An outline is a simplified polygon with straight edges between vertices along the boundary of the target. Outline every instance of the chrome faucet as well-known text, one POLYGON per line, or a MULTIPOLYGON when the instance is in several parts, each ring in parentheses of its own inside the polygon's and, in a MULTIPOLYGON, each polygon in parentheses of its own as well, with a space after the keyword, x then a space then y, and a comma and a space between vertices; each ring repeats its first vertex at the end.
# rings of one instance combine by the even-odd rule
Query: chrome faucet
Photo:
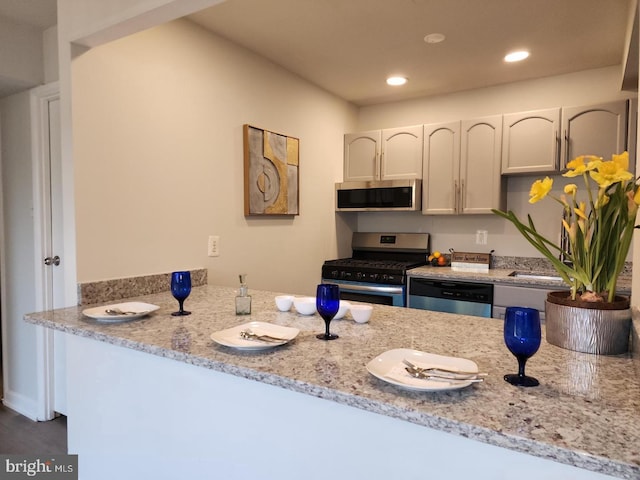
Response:
MULTIPOLYGON (((568 259, 566 254, 570 252, 570 248, 569 234, 565 228, 563 223, 561 223, 560 228, 560 247, 559 260, 563 263, 569 265, 573 263, 568 259)), ((563 220, 566 221, 568 212, 565 209, 563 212, 563 220)))

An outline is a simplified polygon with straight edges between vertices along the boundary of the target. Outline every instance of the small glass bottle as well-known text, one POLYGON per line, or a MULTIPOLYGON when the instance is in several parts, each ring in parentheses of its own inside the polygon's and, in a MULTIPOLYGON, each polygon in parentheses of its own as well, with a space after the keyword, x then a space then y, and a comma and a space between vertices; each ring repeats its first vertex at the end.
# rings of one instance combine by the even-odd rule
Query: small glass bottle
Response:
POLYGON ((246 280, 246 274, 239 274, 240 284, 239 293, 235 299, 236 311, 236 315, 251 315, 251 297, 248 293, 248 288, 245 282, 246 280))

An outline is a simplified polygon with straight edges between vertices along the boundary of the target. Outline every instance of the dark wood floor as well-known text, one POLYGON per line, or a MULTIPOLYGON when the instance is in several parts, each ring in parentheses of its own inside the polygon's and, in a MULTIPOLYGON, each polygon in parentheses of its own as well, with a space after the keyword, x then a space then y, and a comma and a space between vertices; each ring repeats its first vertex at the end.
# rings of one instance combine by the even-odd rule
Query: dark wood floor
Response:
MULTIPOLYGON (((51 421, 43 422, 35 422, 12 410, 0 403, 0 454, 34 455, 47 454, 62 454, 67 453, 67 425, 65 416, 61 416, 51 421)), ((0 374, 0 398, 2 398, 2 379, 0 374)))

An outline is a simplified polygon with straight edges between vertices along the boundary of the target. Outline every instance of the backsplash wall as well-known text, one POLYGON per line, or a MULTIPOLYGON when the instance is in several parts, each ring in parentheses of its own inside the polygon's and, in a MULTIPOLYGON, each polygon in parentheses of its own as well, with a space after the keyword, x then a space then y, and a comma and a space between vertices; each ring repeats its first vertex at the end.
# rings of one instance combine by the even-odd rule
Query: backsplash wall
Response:
MULTIPOLYGON (((358 214, 357 227, 359 231, 427 232, 431 235, 431 251, 439 250, 446 253, 451 248, 458 251, 487 252, 494 250, 494 254, 500 256, 531 257, 543 257, 538 251, 528 243, 511 223, 493 214, 479 215, 423 215, 419 212, 368 212, 358 214), (486 245, 476 245, 476 230, 484 230, 488 232, 486 245)), ((545 175, 510 177, 507 183, 507 209, 512 210, 523 220, 530 214, 539 232, 547 238, 559 241, 561 226, 561 206, 549 198, 532 205, 528 203, 530 187, 533 181, 545 175)), ((572 180, 557 174, 554 178, 554 192, 561 192, 564 185, 572 180)), ((631 251, 628 260, 631 260, 631 251)))

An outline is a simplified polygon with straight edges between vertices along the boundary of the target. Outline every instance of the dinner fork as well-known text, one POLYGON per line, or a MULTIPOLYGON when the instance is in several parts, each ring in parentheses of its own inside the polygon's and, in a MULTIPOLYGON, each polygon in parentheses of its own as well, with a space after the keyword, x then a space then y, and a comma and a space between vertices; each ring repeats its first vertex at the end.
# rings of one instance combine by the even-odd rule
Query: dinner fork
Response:
POLYGON ((411 375, 416 378, 428 380, 440 381, 452 383, 457 382, 467 383, 465 382, 476 383, 483 382, 485 379, 481 378, 469 376, 469 378, 463 378, 448 376, 441 375, 430 373, 426 371, 421 371, 410 367, 406 367, 405 370, 411 375))
POLYGON ((145 311, 140 312, 128 311, 122 311, 121 309, 117 308, 113 308, 109 309, 106 309, 105 312, 106 313, 110 315, 130 315, 141 314, 148 313, 145 311))
POLYGON ((465 371, 457 369, 449 369, 445 367, 432 367, 426 368, 418 366, 406 359, 403 359, 403 363, 408 367, 415 372, 419 372, 428 374, 432 376, 437 375, 443 377, 463 380, 469 378, 480 378, 488 375, 486 373, 465 371))
POLYGON ((260 335, 255 333, 250 330, 244 330, 240 332, 241 338, 249 340, 254 340, 272 342, 284 342, 288 341, 288 339, 276 337, 268 335, 260 335))

